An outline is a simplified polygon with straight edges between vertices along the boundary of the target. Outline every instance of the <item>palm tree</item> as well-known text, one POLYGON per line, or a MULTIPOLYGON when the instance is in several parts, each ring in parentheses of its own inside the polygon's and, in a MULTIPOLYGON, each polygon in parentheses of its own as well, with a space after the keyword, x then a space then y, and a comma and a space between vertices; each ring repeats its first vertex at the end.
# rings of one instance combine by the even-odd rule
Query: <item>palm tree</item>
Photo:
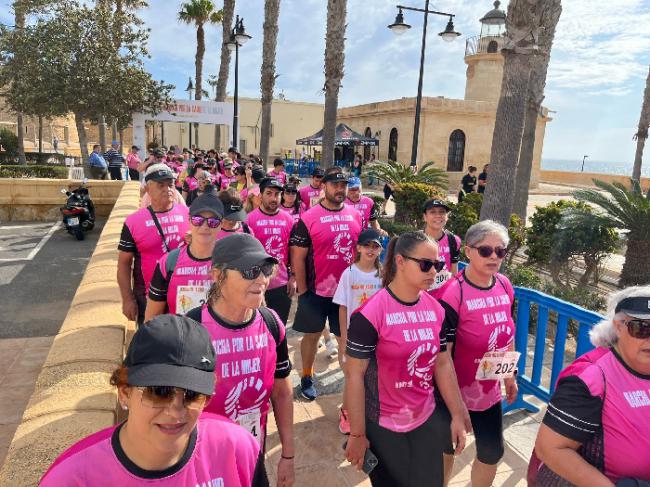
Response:
POLYGON ((541 114, 541 105, 544 99, 544 93, 550 56, 556 28, 562 11, 561 0, 554 0, 543 5, 540 19, 542 27, 538 40, 538 54, 534 56, 528 90, 528 101, 526 108, 523 134, 516 173, 515 192, 512 212, 518 215, 522 220, 526 221, 526 216, 536 136, 538 118, 541 114))
POLYGON ((648 137, 648 130, 650 126, 650 72, 649 72, 644 93, 644 97, 640 119, 637 133, 634 135, 637 145, 633 170, 633 179, 640 181, 643 154, 646 141, 648 137))
POLYGON ((509 223, 514 195, 514 180, 521 144, 524 122, 524 116, 533 57, 537 51, 537 39, 540 27, 539 14, 541 6, 554 0, 510 0, 506 22, 506 33, 502 50, 504 63, 502 87, 497 109, 491 152, 490 183, 486 188, 480 219, 491 219, 497 221, 507 227, 509 223))
MULTIPOLYGON (((220 62, 218 76, 216 82, 216 90, 215 101, 220 102, 224 102, 227 95, 227 83, 228 81, 231 53, 226 44, 229 40, 232 28, 235 6, 235 0, 224 0, 222 24, 222 40, 220 62)), ((221 126, 215 125, 214 148, 218 150, 222 149, 221 144, 221 126)))
MULTIPOLYGON (((24 143, 24 119, 23 115, 20 111, 17 115, 17 127, 18 149, 19 164, 26 165, 26 161, 24 143)), ((25 25, 25 7, 22 1, 14 1, 15 23, 16 29, 24 29, 25 25)))
POLYGON ((265 0, 265 18, 263 28, 264 32, 263 47, 263 59, 261 69, 261 101, 262 109, 261 124, 260 147, 260 157, 266 170, 268 163, 271 121, 271 107, 273 96, 273 92, 276 78, 275 69, 276 48, 278 33, 278 21, 280 5, 280 0, 265 0))
POLYGON ((626 233, 627 241, 625 260, 620 278, 619 284, 623 286, 649 284, 650 280, 650 261, 648 257, 650 253, 650 190, 644 194, 638 180, 632 179, 630 188, 618 182, 611 184, 594 179, 594 183, 600 191, 593 189, 578 190, 572 194, 577 200, 591 205, 595 211, 591 212, 581 211, 577 208, 568 210, 565 214, 567 226, 594 225, 605 227, 612 227, 626 233))
POLYGON ((345 57, 344 53, 345 41, 347 0, 328 0, 325 58, 324 68, 325 74, 325 81, 324 86, 325 100, 322 148, 322 164, 326 168, 334 165, 334 158, 336 119, 338 104, 338 95, 344 73, 344 65, 345 57))
POLYGON ((448 187, 448 177, 446 171, 435 167, 433 162, 428 162, 414 171, 412 166, 389 160, 390 161, 378 161, 370 163, 366 166, 369 174, 378 179, 387 182, 393 186, 406 183, 422 183, 442 189, 446 190, 448 187))
MULTIPOLYGON (((195 99, 200 100, 203 94, 202 79, 202 74, 203 60, 205 52, 205 37, 204 24, 215 24, 221 22, 223 14, 222 10, 216 11, 214 4, 211 0, 190 0, 189 2, 181 4, 181 9, 178 14, 179 21, 189 24, 195 24, 197 32, 197 47, 195 59, 195 76, 196 82, 195 99)), ((195 124, 195 142, 197 146, 199 145, 198 130, 198 124, 195 124)))

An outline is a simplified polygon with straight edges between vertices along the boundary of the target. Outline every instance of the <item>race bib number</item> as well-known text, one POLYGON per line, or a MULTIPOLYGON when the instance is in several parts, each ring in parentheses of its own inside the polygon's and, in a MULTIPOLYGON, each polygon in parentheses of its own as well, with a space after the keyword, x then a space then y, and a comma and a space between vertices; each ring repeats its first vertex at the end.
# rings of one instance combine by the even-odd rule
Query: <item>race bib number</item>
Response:
POLYGON ((499 380, 513 377, 516 369, 518 360, 520 356, 520 352, 508 351, 503 351, 499 352, 487 352, 480 361, 476 374, 475 379, 480 381, 485 380, 499 380))
POLYGON ((443 286, 450 278, 451 280, 452 274, 448 270, 444 269, 436 275, 434 283, 430 290, 434 290, 439 288, 443 286))
POLYGON ((262 444, 262 440, 261 419, 261 415, 259 410, 242 415, 237 418, 236 422, 241 426, 251 433, 261 446, 262 444))
POLYGON ((196 307, 201 306, 206 302, 207 298, 208 288, 204 286, 179 286, 177 289, 176 304, 176 314, 185 314, 192 309, 196 307))

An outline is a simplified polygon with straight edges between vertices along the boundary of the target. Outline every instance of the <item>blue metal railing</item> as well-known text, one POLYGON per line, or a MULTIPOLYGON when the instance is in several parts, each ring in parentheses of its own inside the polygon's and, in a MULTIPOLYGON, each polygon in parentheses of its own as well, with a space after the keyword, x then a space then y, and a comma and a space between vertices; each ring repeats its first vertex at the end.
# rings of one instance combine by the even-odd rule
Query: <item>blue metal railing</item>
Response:
MULTIPOLYGON (((285 164, 285 171, 290 175, 294 175, 300 178, 310 177, 314 169, 320 166, 320 161, 312 159, 305 160, 301 159, 293 159, 289 158, 283 160, 285 164)), ((342 168, 349 168, 349 162, 344 160, 339 161, 335 161, 335 165, 342 168)))

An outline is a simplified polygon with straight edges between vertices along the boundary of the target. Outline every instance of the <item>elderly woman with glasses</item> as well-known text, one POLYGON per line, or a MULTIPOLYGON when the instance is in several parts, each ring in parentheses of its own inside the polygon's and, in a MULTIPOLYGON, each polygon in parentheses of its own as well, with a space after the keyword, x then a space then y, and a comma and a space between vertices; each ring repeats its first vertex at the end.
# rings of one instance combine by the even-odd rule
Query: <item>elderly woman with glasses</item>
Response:
MULTIPOLYGON (((451 352, 462 398, 470 418, 476 441, 477 455, 471 469, 471 482, 474 487, 491 487, 496 474, 497 465, 504 453, 501 396, 501 381, 505 383, 506 398, 510 404, 517 396, 517 386, 515 378, 517 355, 514 351, 515 325, 512 314, 514 290, 509 280, 499 272, 509 241, 507 229, 497 222, 486 220, 469 227, 465 237, 465 253, 469 261, 467 267, 448 282, 440 297, 440 301, 444 308, 448 347, 451 352)), ((448 482, 453 465, 453 452, 450 439, 445 439, 445 481, 448 482)), ((449 421, 446 407, 438 408, 436 417, 443 432, 447 432, 449 421)))
POLYGON ((262 306, 264 296, 278 261, 266 253, 264 246, 251 234, 235 233, 217 241, 212 254, 211 275, 213 282, 206 304, 189 312, 188 316, 200 322, 208 331, 216 351, 216 389, 207 410, 228 417, 250 431, 259 442, 263 457, 266 437, 267 416, 272 404, 282 449, 277 470, 277 487, 292 487, 294 479, 293 391, 289 376, 291 368, 284 324, 273 310, 262 306))
POLYGON ((264 485, 259 458, 259 445, 249 433, 221 416, 202 413, 214 391, 215 354, 207 331, 193 320, 177 315, 161 315, 141 326, 133 337, 123 363, 112 375, 111 384, 117 387, 119 403, 128 416, 125 421, 87 437, 71 447, 56 460, 38 484, 44 487, 83 487, 93 485, 170 486, 221 485, 246 487, 264 485))
POLYGON ((599 348, 589 353, 591 360, 576 368, 582 357, 564 371, 552 397, 538 434, 535 449, 537 455, 543 463, 536 473, 536 486, 574 485, 579 486, 650 485, 650 286, 628 288, 611 295, 606 318, 590 331, 591 342, 599 348))

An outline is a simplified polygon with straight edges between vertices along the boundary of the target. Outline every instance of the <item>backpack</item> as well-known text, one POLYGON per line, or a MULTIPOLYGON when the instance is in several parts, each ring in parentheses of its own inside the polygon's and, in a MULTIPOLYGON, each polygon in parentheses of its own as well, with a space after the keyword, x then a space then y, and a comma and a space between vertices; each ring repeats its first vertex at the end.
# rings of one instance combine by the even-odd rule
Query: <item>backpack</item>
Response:
MULTIPOLYGON (((268 330, 274 339, 277 346, 280 342, 280 328, 274 314, 267 307, 261 306, 258 309, 268 330)), ((202 305, 189 311, 186 316, 201 324, 202 305)))
POLYGON ((456 239, 456 235, 449 231, 445 229, 444 232, 447 235, 449 244, 450 259, 459 254, 459 250, 456 239))

